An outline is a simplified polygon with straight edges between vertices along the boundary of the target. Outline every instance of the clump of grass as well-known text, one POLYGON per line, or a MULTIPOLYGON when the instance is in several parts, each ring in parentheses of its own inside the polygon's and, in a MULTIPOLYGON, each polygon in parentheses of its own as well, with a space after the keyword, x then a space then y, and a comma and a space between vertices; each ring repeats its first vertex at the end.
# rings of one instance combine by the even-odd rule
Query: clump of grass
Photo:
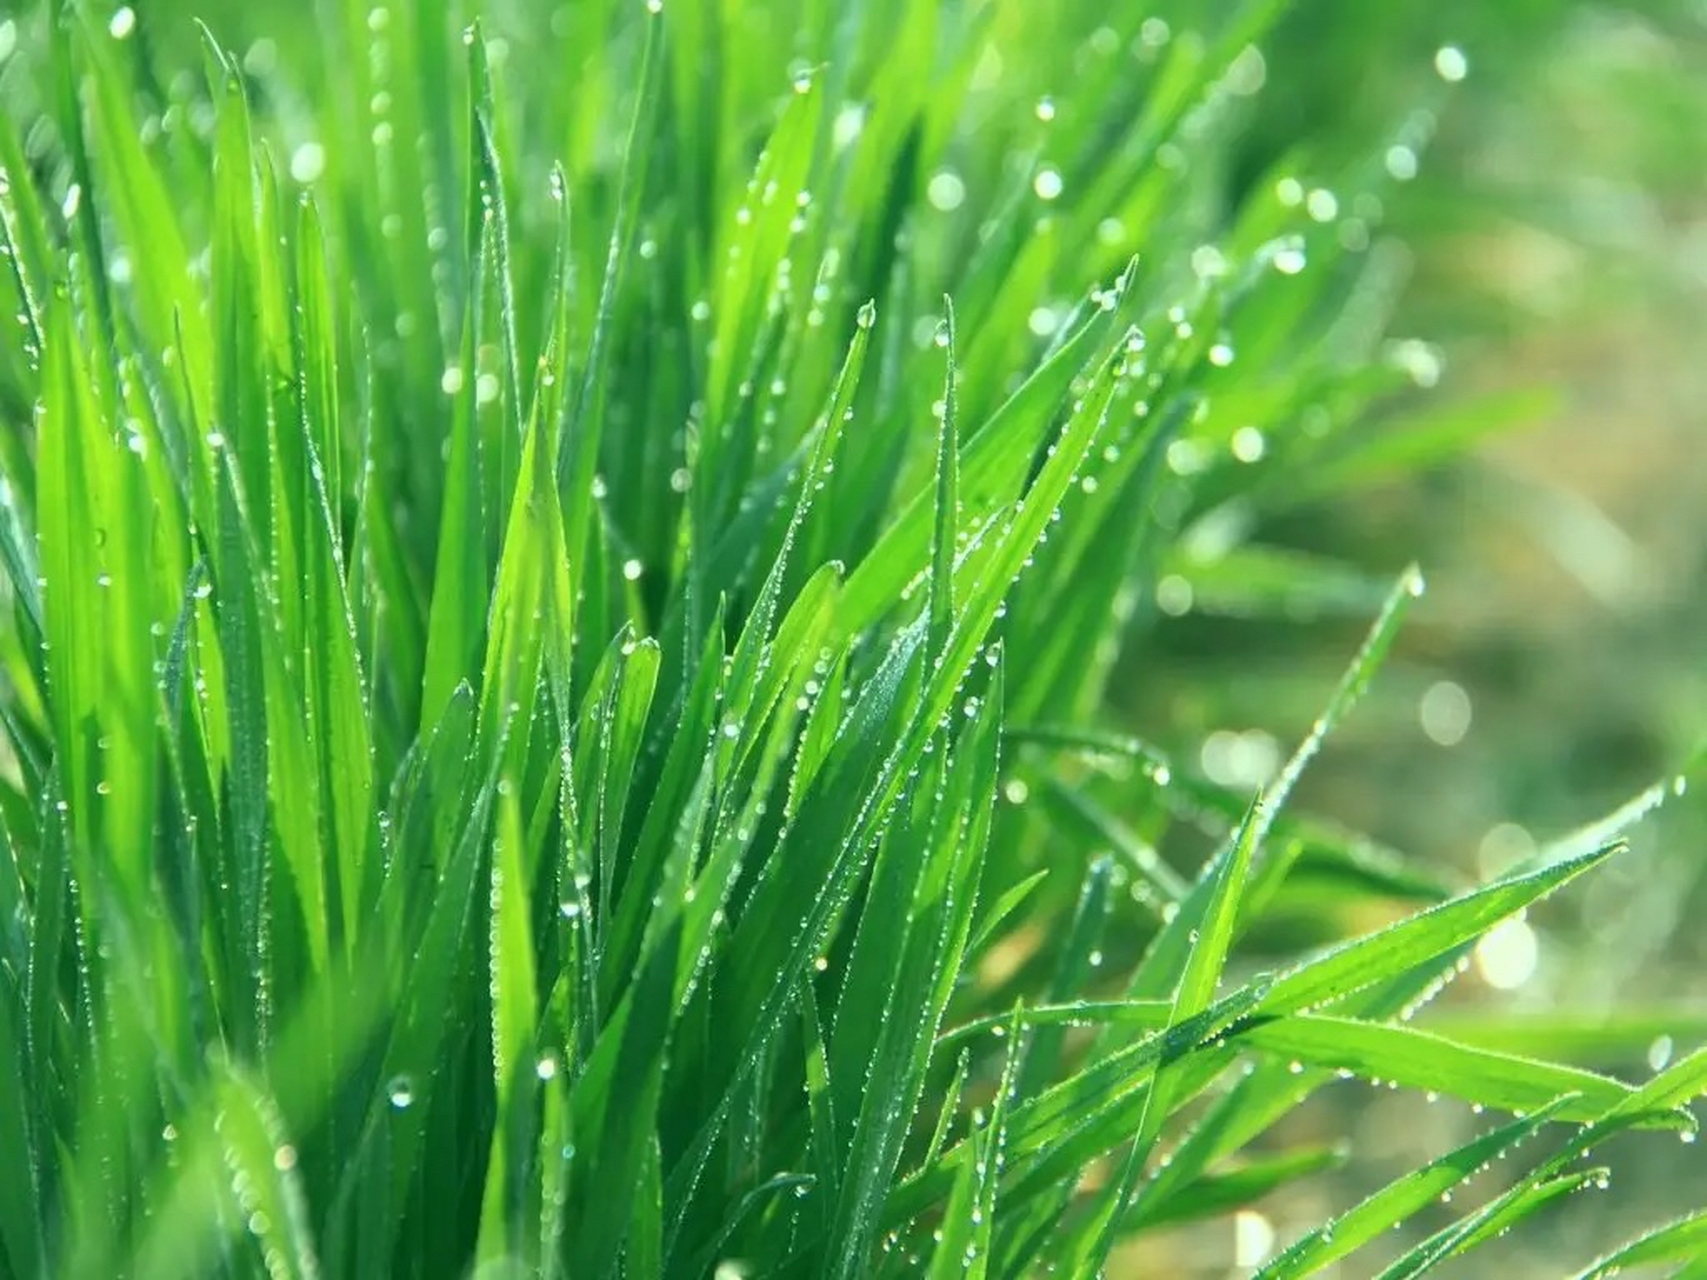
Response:
MULTIPOLYGON (((1418 1276, 1603 1175, 1581 1159, 1628 1127, 1692 1129, 1707 1058, 1688 1054, 1643 1086, 1411 1025, 1484 932, 1614 855, 1623 816, 1457 894, 1420 867, 1284 810, 1300 771, 1374 675, 1422 580, 1410 569, 1387 594, 1237 537, 1239 504, 1275 488, 1326 493, 1457 446, 1463 426, 1372 435, 1364 409, 1409 384, 1426 352, 1378 345, 1392 284, 1367 254, 1382 167, 1313 174, 1306 156, 1240 195, 1221 165, 1263 81, 1256 47, 1278 4, 1077 18, 1069 7, 927 3, 529 6, 461 34, 430 5, 328 3, 241 58, 160 14, 95 16, 61 2, 12 24, 0 145, 0 285, 21 337, 0 351, 5 480, 0 1035, 15 1081, 0 1092, 0 1143, 21 1172, 0 1196, 0 1254, 10 1275, 943 1275, 1094 1274, 1133 1236, 1249 1203, 1339 1158, 1263 1144, 1271 1127, 1344 1072, 1516 1113, 1296 1242, 1265 1273, 1302 1276, 1372 1242, 1550 1123, 1573 1135, 1400 1257, 1386 1274, 1418 1276), (1113 660, 1190 579, 1243 599, 1371 600, 1374 626, 1315 729, 1256 800, 1180 771, 1101 719, 1113 660), (1386 907, 1389 925, 1363 934, 1328 912, 1328 937, 1259 969, 1243 946, 1304 872, 1333 906, 1386 907), (1153 847, 1177 823, 1214 838, 1200 870, 1169 865, 1153 847)), ((1694 1219, 1632 1245, 1631 1260, 1695 1256, 1694 1219)))

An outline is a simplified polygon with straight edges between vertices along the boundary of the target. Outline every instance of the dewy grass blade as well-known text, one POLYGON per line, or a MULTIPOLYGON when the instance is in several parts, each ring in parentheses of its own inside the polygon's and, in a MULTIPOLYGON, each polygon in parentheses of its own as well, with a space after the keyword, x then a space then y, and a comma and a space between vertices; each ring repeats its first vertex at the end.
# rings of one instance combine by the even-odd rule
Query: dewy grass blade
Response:
POLYGON ((1427 1165, 1397 1179, 1350 1210, 1310 1232, 1262 1268, 1257 1274, 1265 1280, 1307 1276, 1346 1256, 1438 1202, 1439 1198, 1529 1137, 1560 1113, 1572 1099, 1562 1096, 1529 1115, 1492 1130, 1427 1165))
MULTIPOLYGON (((22 1088, 9 1087, 0 1092, 0 1143, 22 1157, 22 1170, 11 1192, 0 1201, 0 1250, 25 1274, 42 1273, 46 1255, 40 1172, 44 1166, 37 1150, 34 1119, 28 1114, 27 1101, 31 1095, 22 1088)), ((26 1009, 23 991, 9 973, 0 973, 0 1046, 23 1073, 28 1071, 30 1056, 27 1029, 20 1016, 26 1009)), ((0 876, 10 873, 0 868, 0 876)))
POLYGON ((1707 1260, 1707 1210, 1687 1215, 1648 1232, 1600 1259, 1577 1275, 1576 1280, 1608 1280, 1630 1267, 1707 1260))
MULTIPOLYGON (((1202 893, 1189 896, 1167 928, 1184 930, 1189 946, 1174 984, 1167 1030, 1206 1011, 1214 997, 1232 944, 1235 922, 1256 850, 1264 799, 1259 797, 1251 806, 1238 833, 1201 880, 1202 893)), ((1075 1275, 1090 1276, 1101 1273, 1157 1138, 1174 1105, 1174 1075, 1164 1061, 1153 1078, 1124 1164, 1090 1220, 1096 1226, 1082 1238, 1088 1250, 1074 1259, 1075 1275)))
POLYGON ((1618 853, 1624 846, 1615 844, 1540 869, 1493 883, 1336 948, 1277 977, 1261 1003, 1261 1013, 1278 1015, 1315 1009, 1408 970, 1474 938, 1500 920, 1509 917, 1618 853))
POLYGON ((1523 1113, 1570 1094, 1575 1100, 1558 1111, 1560 1120, 1587 1123, 1635 1092, 1618 1081, 1591 1072, 1465 1046, 1407 1026, 1314 1015, 1295 1015, 1271 1021, 1259 1021, 1239 1031, 1240 1040, 1282 1059, 1352 1073, 1361 1078, 1462 1098, 1468 1102, 1523 1113))
POLYGON ((553 1068, 542 1070, 537 1065, 537 978, 520 809, 514 784, 500 783, 496 840, 492 855, 490 936, 488 950, 492 1005, 492 1046, 495 1099, 498 1110, 483 1194, 478 1254, 483 1260, 524 1259, 530 1238, 513 1218, 514 1206, 520 1203, 532 1146, 533 1084, 554 1069, 555 1059, 539 1058, 538 1063, 552 1062, 553 1068))
POLYGON ((1510 1192, 1494 1201, 1494 1210, 1473 1215, 1468 1224, 1445 1229, 1411 1251, 1380 1273, 1378 1280, 1405 1280, 1434 1271, 1439 1265, 1475 1244, 1501 1235, 1569 1195, 1605 1184, 1607 1172, 1604 1168, 1595 1168, 1544 1179, 1526 1179, 1510 1192))
POLYGON ((1270 791, 1272 811, 1283 808, 1304 771, 1336 724, 1351 710, 1366 689, 1385 658, 1412 602, 1424 594, 1424 581, 1418 568, 1413 564, 1402 575, 1383 607, 1358 653, 1331 697, 1327 708, 1312 725, 1308 734, 1288 760, 1270 791))
MULTIPOLYGON (((1114 866, 1111 858, 1094 858, 1087 868, 1072 914, 1064 923, 1061 941, 1054 949, 1053 966, 1044 995, 1051 1002, 1060 1002, 1082 995, 1095 972, 1110 919, 1113 898, 1114 866)), ((1045 1023, 1042 1029, 1028 1030, 1017 1056, 1016 1092, 1021 1099, 1035 1095, 1051 1080, 1058 1078, 1063 1062, 1065 1031, 1057 1024, 1045 1023)))
POLYGON ((586 574, 585 558, 593 540, 591 525, 597 514, 593 501, 594 481, 610 391, 616 311, 637 238, 642 199, 654 145, 653 135, 662 94, 663 67, 661 6, 648 5, 643 19, 644 41, 637 91, 623 154, 622 170, 596 314, 580 383, 573 396, 565 395, 557 452, 559 489, 564 495, 565 544, 571 569, 578 577, 586 574))
POLYGON ((929 651, 936 654, 945 647, 955 614, 953 582, 959 512, 959 492, 958 477, 959 451, 956 379, 955 317, 952 299, 944 298, 945 315, 939 341, 945 350, 946 371, 936 461, 936 525, 933 543, 929 610, 930 624, 929 651))
MULTIPOLYGON (((990 418, 967 437, 958 464, 959 493, 966 521, 974 523, 1011 501, 1021 491, 1037 442, 1040 423, 1048 421, 1071 389, 1073 381, 1095 365, 1115 328, 1118 307, 1097 308, 1076 332, 990 418)), ((912 576, 927 564, 935 514, 934 492, 918 493, 850 577, 841 626, 851 634, 875 621, 912 576)), ((1126 288, 1125 281, 1115 289, 1118 295, 1126 288)))
POLYGON ((1642 1123, 1674 1116, 1685 1126, 1684 1135, 1692 1139, 1696 1131, 1695 1118, 1683 1108, 1707 1089, 1707 1047, 1692 1053, 1603 1111, 1594 1121, 1581 1127, 1565 1145, 1510 1189, 1410 1251, 1384 1273, 1385 1280, 1403 1280, 1421 1274, 1504 1228, 1508 1228, 1563 1194, 1590 1182, 1605 1183, 1605 1170, 1565 1172, 1569 1165, 1612 1135, 1642 1123))

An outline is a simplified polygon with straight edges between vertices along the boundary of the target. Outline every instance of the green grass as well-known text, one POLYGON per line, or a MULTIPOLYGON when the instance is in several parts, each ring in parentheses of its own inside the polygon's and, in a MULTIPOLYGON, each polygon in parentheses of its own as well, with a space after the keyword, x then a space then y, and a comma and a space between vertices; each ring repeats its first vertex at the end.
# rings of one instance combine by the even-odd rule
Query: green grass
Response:
MULTIPOLYGON (((1425 1274, 1601 1177, 1600 1142, 1633 1127, 1692 1134, 1707 1056, 1692 1052, 1637 1086, 1583 1065, 1628 1033, 1564 1022, 1509 1045, 1497 1019, 1431 1027, 1424 1010, 1487 932, 1619 853, 1618 835, 1673 786, 1470 887, 1289 807, 1297 778, 1379 670, 1423 578, 1313 560, 1249 540, 1250 517, 1434 463, 1496 419, 1407 409, 1430 353, 1380 339, 1399 285, 1378 245, 1380 201, 1401 199, 1388 147, 1422 147, 1414 119, 1352 151, 1301 137, 1252 182, 1231 161, 1263 100, 1259 42, 1284 5, 1162 5, 1144 13, 1021 3, 500 3, 466 32, 431 3, 327 3, 236 17, 270 33, 238 54, 164 4, 137 18, 58 1, 4 21, 0 293, 19 330, 0 350, 4 864, 0 862, 0 1151, 0 1270, 15 1276, 948 1275, 1097 1274, 1137 1237, 1253 1203, 1340 1161, 1272 1132, 1327 1084, 1353 1074, 1516 1114, 1303 1236, 1263 1271, 1293 1277, 1375 1244, 1395 1277, 1425 1274), (1105 709, 1112 673, 1184 594, 1268 617, 1307 607, 1374 619, 1311 733, 1260 798, 1222 788, 1130 737, 1105 709), (1438 1200, 1504 1152, 1498 1186, 1442 1220, 1438 1200)), ((1704 1265, 1699 1220, 1656 1229, 1627 1258, 1704 1265)))

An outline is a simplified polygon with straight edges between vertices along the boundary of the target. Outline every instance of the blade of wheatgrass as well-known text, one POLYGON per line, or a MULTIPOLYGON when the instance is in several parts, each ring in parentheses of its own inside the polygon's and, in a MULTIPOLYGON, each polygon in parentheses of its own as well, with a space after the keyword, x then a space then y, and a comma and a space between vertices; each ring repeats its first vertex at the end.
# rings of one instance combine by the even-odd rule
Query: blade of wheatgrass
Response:
MULTIPOLYGON (((1214 997, 1232 945, 1235 924, 1247 878, 1255 857, 1265 799, 1259 797, 1252 805, 1238 835, 1205 876, 1206 897, 1189 896, 1168 928, 1185 927, 1189 948, 1174 984, 1168 1030, 1206 1011, 1214 997)), ((1174 1104, 1174 1077, 1169 1064, 1163 1061, 1152 1080, 1123 1167, 1100 1199, 1071 1255, 1073 1274, 1086 1277, 1101 1273, 1155 1143, 1174 1104)))
POLYGON ((1263 1266, 1257 1274, 1265 1280, 1307 1276, 1344 1257, 1439 1202, 1439 1198, 1555 1119, 1571 1099, 1561 1096, 1532 1113, 1486 1133, 1426 1165, 1397 1178, 1353 1207, 1306 1234, 1281 1254, 1263 1266))

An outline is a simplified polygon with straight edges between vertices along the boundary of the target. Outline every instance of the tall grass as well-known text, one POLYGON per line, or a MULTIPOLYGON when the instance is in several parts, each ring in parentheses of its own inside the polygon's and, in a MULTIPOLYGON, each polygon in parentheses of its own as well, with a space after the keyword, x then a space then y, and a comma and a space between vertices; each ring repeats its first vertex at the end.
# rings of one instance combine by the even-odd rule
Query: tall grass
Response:
MULTIPOLYGON (((1295 1242, 1264 1274, 1309 1275, 1411 1221, 1500 1153, 1514 1153, 1493 1197, 1408 1242, 1385 1275, 1420 1276, 1605 1174, 1587 1158, 1626 1128, 1693 1130, 1707 1056, 1689 1053, 1641 1086, 1412 1022, 1488 930, 1608 859, 1640 804, 1482 886, 1462 886, 1286 808, 1299 773, 1374 676, 1423 580, 1412 568, 1387 589, 1242 538, 1247 503, 1334 493, 1459 448, 1464 420, 1370 431, 1367 409, 1435 376, 1431 352, 1380 338, 1397 283, 1377 245, 1380 208, 1426 141, 1425 115, 1344 166, 1299 150, 1253 184, 1228 163, 1263 96, 1261 42, 1279 3, 1115 9, 926 1, 502 4, 465 30, 432 3, 327 3, 240 16, 271 31, 239 55, 161 8, 108 14, 62 0, 4 22, 0 288, 18 330, 0 350, 5 567, 0 999, 3 1269, 28 1276, 1097 1274, 1132 1237, 1250 1203, 1343 1157, 1272 1144, 1270 1130, 1337 1074, 1370 1077, 1514 1113, 1295 1242), (1100 711, 1115 660, 1156 617, 1211 592, 1264 607, 1314 601, 1374 618, 1314 729, 1262 796, 1231 792, 1124 736, 1100 711), (1320 905, 1321 936, 1259 960, 1246 943, 1300 900, 1320 905), (1201 867, 1170 864, 1155 848, 1177 826, 1210 836, 1201 867)), ((1700 1218, 1633 1244, 1628 1259, 1700 1260, 1700 1218)))

